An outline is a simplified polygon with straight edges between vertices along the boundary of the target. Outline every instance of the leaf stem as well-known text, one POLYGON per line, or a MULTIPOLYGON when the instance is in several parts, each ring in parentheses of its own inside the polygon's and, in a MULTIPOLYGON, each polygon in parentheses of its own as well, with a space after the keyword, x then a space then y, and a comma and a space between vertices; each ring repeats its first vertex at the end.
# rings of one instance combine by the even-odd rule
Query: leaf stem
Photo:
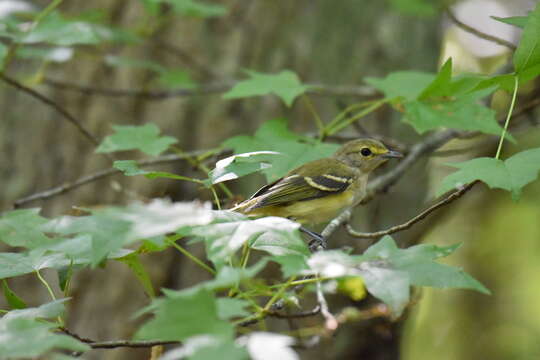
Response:
POLYGON ((519 86, 518 79, 518 75, 514 76, 514 88, 512 98, 504 126, 498 146, 495 157, 495 159, 500 159, 500 157, 504 140, 506 135, 510 120, 512 116, 513 110, 516 102, 518 87, 519 86))
POLYGON ((340 121, 344 118, 345 118, 347 114, 352 112, 354 110, 368 106, 374 102, 375 101, 364 101, 366 102, 355 103, 349 106, 342 111, 327 124, 324 130, 325 131, 325 135, 327 134, 328 130, 335 126, 340 121))
POLYGON ((40 270, 36 270, 35 272, 38 278, 46 288, 48 290, 49 294, 53 301, 55 301, 57 300, 52 289, 48 283, 42 276, 39 271, 40 270))
POLYGON ((213 275, 216 275, 216 271, 207 265, 199 259, 196 257, 190 252, 176 243, 175 240, 169 239, 168 237, 167 241, 180 252, 198 265, 213 275))
POLYGON ((305 102, 306 106, 311 114, 312 114, 319 133, 319 139, 323 139, 325 135, 325 127, 314 106, 310 98, 306 93, 302 97, 303 101, 305 102))
MULTIPOLYGON (((46 288, 48 290, 49 294, 53 301, 56 301, 57 299, 53 292, 51 287, 47 281, 43 278, 38 268, 35 272, 38 278, 46 288)), ((64 326, 64 322, 61 316, 59 315, 57 318, 57 320, 60 326, 64 326)))
POLYGON ((282 284, 282 286, 267 303, 264 307, 263 310, 264 312, 268 312, 273 304, 281 297, 286 290, 296 278, 296 276, 293 276, 289 278, 289 280, 284 284, 282 284))
POLYGON ((272 285, 270 288, 275 288, 288 284, 288 286, 294 286, 308 284, 332 279, 333 278, 323 277, 317 277, 315 278, 305 279, 293 281, 289 283, 272 285))
POLYGON ((218 210, 221 210, 221 205, 220 200, 214 187, 215 186, 210 186, 210 189, 214 198, 214 201, 218 210))
POLYGON ((374 102, 369 106, 365 109, 359 112, 353 116, 340 123, 338 123, 328 129, 326 133, 329 135, 332 135, 338 132, 344 128, 348 126, 357 120, 365 116, 374 111, 387 102, 387 99, 383 99, 374 102))

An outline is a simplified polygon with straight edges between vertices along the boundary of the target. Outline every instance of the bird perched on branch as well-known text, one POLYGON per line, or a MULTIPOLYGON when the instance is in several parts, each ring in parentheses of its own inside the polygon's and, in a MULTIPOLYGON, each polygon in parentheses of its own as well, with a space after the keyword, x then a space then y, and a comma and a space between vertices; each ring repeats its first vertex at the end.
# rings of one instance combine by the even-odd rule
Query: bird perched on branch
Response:
MULTIPOLYGON (((359 203, 366 194, 366 187, 369 173, 391 158, 402 158, 402 154, 396 151, 389 150, 385 145, 375 139, 358 139, 346 143, 331 157, 309 162, 291 171, 283 177, 261 188, 247 200, 230 209, 247 215, 262 216, 278 216, 288 218, 303 224, 315 224, 325 222, 330 220, 342 211, 359 203)), ((304 228, 300 229, 324 244, 324 239, 319 235, 304 228)))

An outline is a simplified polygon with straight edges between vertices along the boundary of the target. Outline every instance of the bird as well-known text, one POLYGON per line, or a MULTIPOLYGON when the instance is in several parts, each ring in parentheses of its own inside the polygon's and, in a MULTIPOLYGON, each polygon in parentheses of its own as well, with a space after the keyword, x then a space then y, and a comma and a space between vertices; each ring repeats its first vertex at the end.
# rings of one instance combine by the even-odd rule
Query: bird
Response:
POLYGON ((277 216, 287 218, 302 224, 301 231, 309 235, 324 248, 327 241, 320 235, 307 229, 303 225, 323 223, 329 221, 345 209, 355 206, 365 197, 368 177, 371 172, 390 159, 404 157, 400 152, 388 149, 382 142, 371 138, 361 138, 344 143, 331 157, 311 161, 294 169, 279 179, 262 187, 246 200, 235 206, 230 210, 251 216, 277 216))

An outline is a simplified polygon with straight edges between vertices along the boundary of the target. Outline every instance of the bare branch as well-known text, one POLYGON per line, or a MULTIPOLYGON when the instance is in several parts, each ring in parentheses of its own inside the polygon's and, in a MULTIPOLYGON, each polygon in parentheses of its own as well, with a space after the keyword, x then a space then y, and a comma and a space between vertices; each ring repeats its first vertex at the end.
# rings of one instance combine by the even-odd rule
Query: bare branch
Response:
MULTIPOLYGON (((28 203, 39 200, 43 200, 62 194, 66 193, 81 186, 101 179, 110 176, 119 174, 122 172, 115 168, 108 168, 89 175, 84 176, 74 181, 65 183, 43 191, 38 192, 17 200, 14 203, 14 209, 28 203)), ((209 152, 202 149, 202 151, 196 151, 180 154, 171 154, 158 157, 154 159, 142 160, 137 162, 138 167, 144 167, 152 165, 169 163, 187 159, 196 156, 209 152)))
MULTIPOLYGON (((149 100, 163 100, 176 97, 199 96, 218 94, 230 90, 238 81, 226 81, 203 84, 192 88, 183 88, 168 90, 147 90, 115 89, 89 86, 62 81, 46 78, 44 84, 63 90, 74 91, 82 93, 86 95, 96 95, 114 97, 137 97, 149 100)), ((310 94, 328 96, 341 96, 372 97, 378 95, 377 89, 367 86, 331 86, 320 84, 307 84, 308 88, 307 93, 310 94)))
POLYGON ((151 341, 144 340, 140 341, 118 340, 113 341, 91 342, 87 344, 93 349, 109 349, 123 347, 140 348, 144 348, 162 345, 179 344, 179 341, 157 341, 159 340, 151 341))
POLYGON ((320 280, 316 284, 316 289, 317 299, 320 309, 321 313, 325 319, 325 327, 327 330, 332 332, 336 330, 339 324, 338 320, 336 318, 329 310, 328 304, 325 298, 322 290, 322 286, 320 280))
MULTIPOLYGON (((426 155, 432 154, 439 148, 451 140, 457 138, 462 138, 474 136, 480 134, 479 132, 468 132, 449 129, 433 133, 424 138, 423 140, 412 146, 406 157, 396 165, 393 169, 371 181, 368 185, 367 193, 362 201, 362 205, 368 202, 378 193, 383 192, 399 180, 402 176, 417 160, 426 155)), ((397 226, 397 231, 401 231, 400 227, 405 225, 414 220, 407 229, 424 218, 432 212, 458 198, 470 189, 468 188, 462 193, 458 195, 462 189, 450 195, 441 202, 441 206, 434 205, 433 210, 431 207, 427 209, 407 222, 397 226)), ((330 222, 321 233, 324 237, 328 237, 349 220, 352 213, 352 209, 348 209, 330 222)), ((540 105, 540 97, 536 96, 533 99, 512 113, 512 119, 525 114, 540 105)), ((376 237, 384 235, 382 231, 373 234, 383 234, 377 236, 373 235, 368 237, 376 237)), ((518 125, 514 121, 512 125, 518 125)), ((360 234, 368 234, 366 233, 357 233, 360 234)), ((392 230, 390 229, 384 231, 392 230)))
POLYGON ((459 27, 463 30, 472 34, 480 38, 497 44, 508 48, 515 52, 517 47, 512 43, 508 41, 492 35, 483 32, 479 30, 464 23, 457 18, 450 8, 446 8, 446 12, 451 21, 455 23, 459 27))
POLYGON ((88 338, 82 337, 66 328, 62 327, 57 330, 76 339, 88 345, 93 349, 109 349, 121 347, 143 348, 156 346, 161 345, 178 344, 180 341, 171 341, 149 340, 136 341, 128 340, 97 341, 88 338))
MULTIPOLYGON (((430 134, 418 143, 412 146, 407 156, 396 165, 393 169, 371 181, 368 185, 367 193, 362 201, 362 205, 368 202, 378 193, 382 192, 399 180, 406 171, 423 156, 429 154, 445 144, 452 139, 459 137, 463 133, 455 130, 444 130, 430 134)), ((328 224, 321 234, 325 237, 327 237, 337 230, 338 227, 347 222, 351 215, 350 209, 342 213, 328 224)))
POLYGON ((230 89, 236 82, 218 82, 201 85, 193 88, 184 88, 169 90, 162 90, 116 89, 88 86, 50 79, 45 79, 44 84, 63 90, 76 91, 88 95, 98 95, 112 97, 135 97, 144 98, 150 100, 162 100, 175 97, 190 96, 197 96, 217 94, 222 93, 230 89))
POLYGON ((279 318, 284 319, 288 319, 301 318, 310 317, 318 314, 321 312, 321 308, 319 305, 317 306, 311 310, 306 311, 302 312, 287 314, 285 314, 277 312, 270 312, 267 314, 271 317, 279 318))
POLYGON ((84 127, 79 120, 78 120, 67 111, 58 104, 49 98, 30 88, 22 84, 16 80, 0 72, 0 79, 1 79, 8 84, 26 93, 35 98, 54 109, 59 113, 69 122, 77 128, 83 135, 83 136, 95 146, 99 146, 99 140, 86 129, 84 127))
POLYGON ((408 229, 418 222, 426 218, 430 214, 436 210, 444 206, 449 204, 462 196, 472 188, 478 181, 475 181, 450 194, 442 200, 436 203, 417 215, 406 222, 392 227, 386 230, 368 233, 359 232, 354 230, 348 223, 347 226, 347 230, 350 235, 355 237, 362 238, 377 238, 394 233, 408 229))

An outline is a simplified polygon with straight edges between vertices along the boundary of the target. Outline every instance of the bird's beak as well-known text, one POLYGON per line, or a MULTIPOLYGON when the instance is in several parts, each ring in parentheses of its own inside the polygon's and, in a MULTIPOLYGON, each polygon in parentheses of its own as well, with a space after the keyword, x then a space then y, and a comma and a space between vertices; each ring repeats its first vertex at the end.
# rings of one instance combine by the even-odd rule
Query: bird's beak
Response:
POLYGON ((391 150, 388 151, 388 152, 381 155, 384 158, 403 158, 403 154, 397 151, 391 150))

